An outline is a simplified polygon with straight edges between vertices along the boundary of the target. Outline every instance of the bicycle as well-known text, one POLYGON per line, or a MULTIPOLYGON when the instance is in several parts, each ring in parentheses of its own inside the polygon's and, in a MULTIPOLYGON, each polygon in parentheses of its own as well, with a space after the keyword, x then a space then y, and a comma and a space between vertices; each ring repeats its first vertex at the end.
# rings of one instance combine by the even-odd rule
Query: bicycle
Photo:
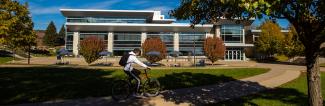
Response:
MULTIPOLYGON (((113 85, 112 86, 112 98, 117 101, 124 100, 128 98, 131 94, 135 92, 136 86, 136 80, 128 76, 128 79, 126 80, 120 80, 114 81, 113 85)), ((147 69, 145 69, 145 80, 143 85, 142 83, 139 90, 139 94, 140 93, 146 94, 143 96, 151 97, 158 96, 160 91, 160 84, 158 80, 153 78, 149 78, 147 73, 147 69)))

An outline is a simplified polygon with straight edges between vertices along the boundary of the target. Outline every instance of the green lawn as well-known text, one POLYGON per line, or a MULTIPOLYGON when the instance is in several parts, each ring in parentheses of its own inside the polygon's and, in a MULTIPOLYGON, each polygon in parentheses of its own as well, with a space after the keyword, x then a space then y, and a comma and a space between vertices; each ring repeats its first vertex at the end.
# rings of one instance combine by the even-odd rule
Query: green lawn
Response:
MULTIPOLYGON (((257 106, 308 106, 308 99, 307 86, 306 75, 304 72, 300 77, 295 80, 285 84, 279 87, 272 90, 267 91, 259 93, 260 94, 252 95, 233 100, 223 102, 218 104, 213 104, 216 105, 222 105, 247 106, 252 106, 250 105, 257 106)), ((325 74, 323 71, 321 74, 322 85, 325 85, 325 74)), ((322 86, 322 96, 325 97, 325 86, 322 86)))
POLYGON ((0 57, 0 64, 3 64, 12 60, 14 59, 11 57, 0 57))
MULTIPOLYGON (((42 67, 24 67, 20 68, 0 68, 0 105, 5 104, 11 104, 46 101, 53 100, 83 98, 88 97, 109 96, 111 88, 110 87, 114 80, 125 77, 123 71, 115 69, 108 70, 92 69, 70 68, 42 67)), ((172 89, 190 87, 217 83, 234 80, 267 72, 269 69, 245 68, 240 69, 159 69, 154 69, 149 72, 149 75, 158 79, 161 83, 163 89, 172 89)))

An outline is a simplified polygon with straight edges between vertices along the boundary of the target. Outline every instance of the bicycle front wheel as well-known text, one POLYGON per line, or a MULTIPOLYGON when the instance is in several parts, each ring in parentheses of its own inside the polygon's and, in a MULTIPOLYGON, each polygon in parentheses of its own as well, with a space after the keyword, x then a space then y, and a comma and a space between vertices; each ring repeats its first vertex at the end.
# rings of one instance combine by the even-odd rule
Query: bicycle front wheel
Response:
POLYGON ((159 95, 160 91, 160 84, 158 80, 156 79, 149 79, 145 81, 143 91, 144 89, 144 93, 148 96, 151 97, 159 95))
POLYGON ((130 95, 130 86, 128 82, 124 80, 117 80, 119 81, 114 81, 113 85, 112 86, 112 98, 117 101, 123 100, 127 99, 130 95))

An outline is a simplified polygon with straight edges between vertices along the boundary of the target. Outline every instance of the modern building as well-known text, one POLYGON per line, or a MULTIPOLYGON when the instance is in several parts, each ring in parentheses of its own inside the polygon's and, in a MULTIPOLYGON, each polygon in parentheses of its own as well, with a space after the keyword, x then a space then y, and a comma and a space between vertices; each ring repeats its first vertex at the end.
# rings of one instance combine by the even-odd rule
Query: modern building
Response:
POLYGON ((227 49, 226 50, 225 60, 246 60, 244 48, 253 47, 253 38, 251 31, 250 26, 254 20, 245 21, 221 19, 217 23, 211 24, 204 24, 197 25, 193 28, 190 27, 190 23, 176 23, 176 19, 166 19, 164 15, 161 15, 161 11, 135 10, 104 10, 82 9, 60 9, 61 13, 66 17, 66 21, 65 25, 67 29, 66 40, 66 49, 75 55, 79 55, 79 43, 88 36, 97 36, 104 39, 107 51, 112 52, 116 57, 135 48, 140 48, 142 43, 144 42, 146 38, 155 37, 160 37, 166 45, 168 52, 177 51, 181 51, 185 57, 193 53, 198 56, 203 55, 203 41, 205 37, 214 36, 221 37, 224 41, 227 49))

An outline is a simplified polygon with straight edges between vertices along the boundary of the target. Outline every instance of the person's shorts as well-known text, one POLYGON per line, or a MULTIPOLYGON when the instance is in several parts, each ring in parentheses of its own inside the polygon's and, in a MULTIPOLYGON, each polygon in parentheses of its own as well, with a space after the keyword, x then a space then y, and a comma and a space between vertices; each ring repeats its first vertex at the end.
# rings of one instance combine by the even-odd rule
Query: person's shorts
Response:
POLYGON ((134 74, 137 78, 141 78, 139 76, 141 73, 142 72, 136 69, 133 69, 131 72, 131 73, 128 71, 124 71, 129 77, 133 78, 135 76, 133 76, 134 74), (133 75, 131 75, 132 72, 133 75))

